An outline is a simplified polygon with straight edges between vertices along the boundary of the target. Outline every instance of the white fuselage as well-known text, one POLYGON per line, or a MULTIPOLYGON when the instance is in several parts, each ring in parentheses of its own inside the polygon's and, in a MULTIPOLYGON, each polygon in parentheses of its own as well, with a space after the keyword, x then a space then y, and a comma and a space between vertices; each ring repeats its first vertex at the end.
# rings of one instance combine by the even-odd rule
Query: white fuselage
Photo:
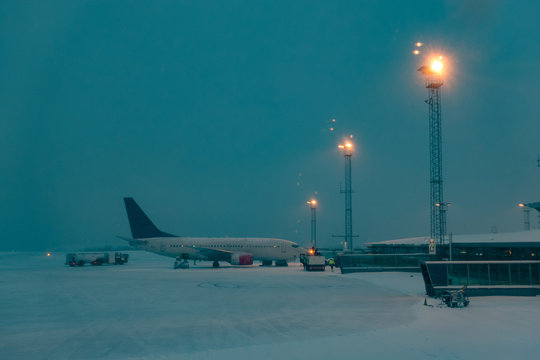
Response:
POLYGON ((241 254, 251 254, 254 260, 294 260, 300 257, 300 254, 305 254, 307 250, 288 240, 269 238, 231 238, 173 237, 147 238, 132 242, 131 245, 143 250, 171 257, 181 257, 188 254, 189 259, 200 260, 209 260, 209 257, 203 254, 199 249, 202 248, 216 250, 221 250, 241 254))

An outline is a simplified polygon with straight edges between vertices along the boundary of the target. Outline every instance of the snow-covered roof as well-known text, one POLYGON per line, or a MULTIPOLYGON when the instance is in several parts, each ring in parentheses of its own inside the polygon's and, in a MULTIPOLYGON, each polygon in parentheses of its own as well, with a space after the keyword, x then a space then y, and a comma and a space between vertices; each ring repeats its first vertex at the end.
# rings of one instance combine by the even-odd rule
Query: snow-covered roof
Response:
MULTIPOLYGON (((452 239, 454 243, 513 243, 511 242, 520 243, 540 243, 540 230, 528 230, 530 231, 525 231, 505 233, 472 234, 458 235, 453 235, 452 239)), ((420 245, 429 243, 429 237, 416 237, 399 239, 376 242, 366 243, 366 245, 420 245)))

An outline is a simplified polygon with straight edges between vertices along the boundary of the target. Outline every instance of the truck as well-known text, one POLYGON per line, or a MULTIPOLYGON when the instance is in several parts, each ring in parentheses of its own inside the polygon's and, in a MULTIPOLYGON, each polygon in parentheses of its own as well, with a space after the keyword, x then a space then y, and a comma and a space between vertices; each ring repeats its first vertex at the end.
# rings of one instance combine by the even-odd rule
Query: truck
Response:
POLYGON ((300 260, 304 267, 304 271, 325 271, 326 260, 324 256, 319 253, 316 248, 312 247, 314 248, 309 249, 308 254, 304 255, 300 260))
POLYGON ((121 265, 128 262, 129 254, 117 252, 80 252, 78 253, 70 253, 66 254, 66 260, 65 265, 69 265, 70 267, 79 266, 83 266, 86 264, 97 265, 99 266, 105 264, 121 265))

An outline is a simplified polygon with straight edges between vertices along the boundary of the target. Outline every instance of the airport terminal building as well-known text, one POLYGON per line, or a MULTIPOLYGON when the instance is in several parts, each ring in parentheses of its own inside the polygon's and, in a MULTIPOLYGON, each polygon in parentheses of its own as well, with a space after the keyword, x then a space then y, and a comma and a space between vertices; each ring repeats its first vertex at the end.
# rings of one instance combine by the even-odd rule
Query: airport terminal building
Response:
POLYGON ((466 285, 471 295, 540 295, 540 229, 511 233, 500 233, 454 236, 451 243, 436 246, 435 251, 430 253, 428 238, 420 237, 368 243, 363 253, 347 254, 340 255, 341 269, 342 273, 355 272, 384 271, 421 271, 426 285, 426 293, 431 296, 439 296, 443 291, 456 290, 466 285))
MULTIPOLYGON (((506 260, 538 260, 540 255, 540 230, 525 231, 510 233, 499 233, 464 235, 456 235, 452 237, 452 244, 436 245, 436 255, 433 256, 434 260, 475 261, 506 260)), ((417 237, 415 238, 410 238, 370 243, 366 244, 366 254, 429 254, 429 238, 425 237, 417 237)))

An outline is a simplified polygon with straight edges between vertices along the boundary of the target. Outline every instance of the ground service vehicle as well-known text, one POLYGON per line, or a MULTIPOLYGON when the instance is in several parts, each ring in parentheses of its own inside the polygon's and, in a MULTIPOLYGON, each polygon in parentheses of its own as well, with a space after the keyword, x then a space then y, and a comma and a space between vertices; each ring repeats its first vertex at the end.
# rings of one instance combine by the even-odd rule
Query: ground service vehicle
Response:
POLYGON ((301 261, 304 266, 304 270, 309 271, 325 271, 326 260, 324 256, 319 253, 316 248, 311 248, 305 256, 301 257, 301 261))
POLYGON ((118 252, 82 252, 78 253, 70 253, 66 254, 66 262, 65 264, 71 267, 76 266, 84 266, 85 264, 98 265, 108 264, 121 265, 128 262, 129 254, 122 253, 118 252))
POLYGON ((443 291, 441 295, 442 304, 443 303, 452 308, 461 307, 466 307, 469 305, 470 301, 467 295, 466 296, 465 287, 460 290, 454 291, 443 291))

